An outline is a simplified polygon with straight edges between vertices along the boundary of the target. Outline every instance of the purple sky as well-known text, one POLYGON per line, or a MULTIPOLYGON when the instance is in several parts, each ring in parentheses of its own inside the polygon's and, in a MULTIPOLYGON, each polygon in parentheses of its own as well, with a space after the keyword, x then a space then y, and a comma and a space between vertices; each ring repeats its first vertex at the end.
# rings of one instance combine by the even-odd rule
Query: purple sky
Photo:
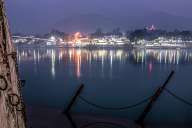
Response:
POLYGON ((11 29, 16 32, 26 31, 27 32, 33 32, 42 31, 48 26, 64 18, 72 15, 85 14, 89 14, 93 13, 111 16, 121 15, 122 16, 126 16, 143 15, 147 13, 163 12, 174 15, 188 17, 192 18, 192 13, 191 15, 192 10, 191 5, 192 7, 192 0, 5 0, 6 2, 7 10, 11 25, 11 29))

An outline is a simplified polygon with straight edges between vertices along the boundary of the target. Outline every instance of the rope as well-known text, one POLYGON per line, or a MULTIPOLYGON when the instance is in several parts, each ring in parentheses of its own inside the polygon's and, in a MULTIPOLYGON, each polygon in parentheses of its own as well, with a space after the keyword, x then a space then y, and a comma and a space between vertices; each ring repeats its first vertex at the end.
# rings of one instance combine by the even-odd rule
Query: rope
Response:
POLYGON ((169 94, 175 98, 176 99, 185 104, 189 106, 192 106, 192 103, 188 101, 183 98, 178 96, 174 93, 168 89, 165 89, 166 93, 167 91, 168 93, 169 94))
POLYGON ((146 102, 150 99, 151 99, 151 96, 147 98, 146 98, 143 100, 131 105, 120 107, 115 108, 102 106, 89 101, 86 99, 80 96, 79 97, 80 99, 86 103, 96 108, 106 110, 111 110, 115 111, 122 110, 130 109, 138 106, 146 102))
POLYGON ((108 122, 96 122, 94 123, 90 123, 82 126, 79 128, 86 128, 94 126, 101 126, 106 128, 108 125, 108 127, 119 128, 128 128, 126 126, 119 124, 108 122))

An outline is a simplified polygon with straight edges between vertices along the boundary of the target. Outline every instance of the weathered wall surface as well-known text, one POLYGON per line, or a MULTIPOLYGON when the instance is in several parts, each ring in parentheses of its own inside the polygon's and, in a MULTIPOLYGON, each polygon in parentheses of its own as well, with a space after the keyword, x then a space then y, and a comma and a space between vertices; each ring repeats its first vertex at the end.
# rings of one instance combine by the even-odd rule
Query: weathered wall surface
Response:
POLYGON ((20 81, 18 77, 17 64, 16 59, 16 55, 10 34, 9 32, 7 19, 4 11, 4 7, 3 0, 0 0, 0 128, 25 128, 26 123, 25 122, 25 110, 21 94, 20 85, 21 87, 20 81))

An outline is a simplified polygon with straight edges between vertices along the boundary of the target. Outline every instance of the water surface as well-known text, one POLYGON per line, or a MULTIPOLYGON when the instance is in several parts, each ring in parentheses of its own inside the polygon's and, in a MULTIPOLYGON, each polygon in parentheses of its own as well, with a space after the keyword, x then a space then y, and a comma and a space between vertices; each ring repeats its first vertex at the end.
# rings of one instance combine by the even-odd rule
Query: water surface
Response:
MULTIPOLYGON (((167 49, 163 50, 157 49, 135 49, 131 50, 123 49, 86 49, 64 48, 36 48, 17 48, 21 78, 26 80, 26 85, 23 89, 25 102, 30 105, 50 107, 64 109, 81 83, 85 83, 85 87, 81 95, 92 102, 108 107, 119 107, 133 104, 138 102, 153 94, 156 89, 161 85, 172 70, 176 70, 176 73, 168 85, 167 88, 179 96, 192 103, 192 80, 191 76, 192 70, 192 50, 188 49, 167 49)), ((192 119, 192 106, 187 105, 171 96, 167 92, 163 92, 147 118, 148 121, 165 122, 176 122, 189 123, 192 119)), ((129 119, 137 119, 145 107, 147 103, 127 110, 115 111, 101 110, 88 105, 78 99, 73 109, 74 112, 91 113, 110 116, 125 117, 129 119)))

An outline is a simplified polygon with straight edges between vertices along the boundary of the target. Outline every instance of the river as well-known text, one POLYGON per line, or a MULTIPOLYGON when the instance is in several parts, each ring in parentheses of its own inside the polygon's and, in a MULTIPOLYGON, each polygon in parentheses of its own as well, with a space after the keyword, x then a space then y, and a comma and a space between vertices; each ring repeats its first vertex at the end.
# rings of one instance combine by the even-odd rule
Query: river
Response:
MULTIPOLYGON (((102 48, 98 49, 68 48, 25 48, 17 47, 19 69, 21 78, 27 81, 23 91, 24 99, 26 104, 34 106, 42 106, 63 109, 66 107, 74 93, 82 82, 85 86, 81 95, 81 96, 94 103, 107 107, 117 108, 120 107, 134 104, 152 95, 158 87, 162 85, 171 71, 174 70, 175 74, 166 87, 179 97, 187 101, 192 103, 192 81, 191 77, 192 69, 192 50, 188 49, 136 49, 128 50, 123 48, 119 49, 102 48)), ((189 104, 177 99, 165 91, 164 91, 153 107, 146 120, 157 122, 173 122, 190 123, 192 120, 192 108, 189 104)), ((124 117, 132 120, 137 119, 144 109, 147 104, 147 102, 138 106, 124 110, 117 111, 105 110, 101 110, 85 103, 78 99, 73 107, 72 111, 82 113, 89 113, 101 115, 124 117)))

